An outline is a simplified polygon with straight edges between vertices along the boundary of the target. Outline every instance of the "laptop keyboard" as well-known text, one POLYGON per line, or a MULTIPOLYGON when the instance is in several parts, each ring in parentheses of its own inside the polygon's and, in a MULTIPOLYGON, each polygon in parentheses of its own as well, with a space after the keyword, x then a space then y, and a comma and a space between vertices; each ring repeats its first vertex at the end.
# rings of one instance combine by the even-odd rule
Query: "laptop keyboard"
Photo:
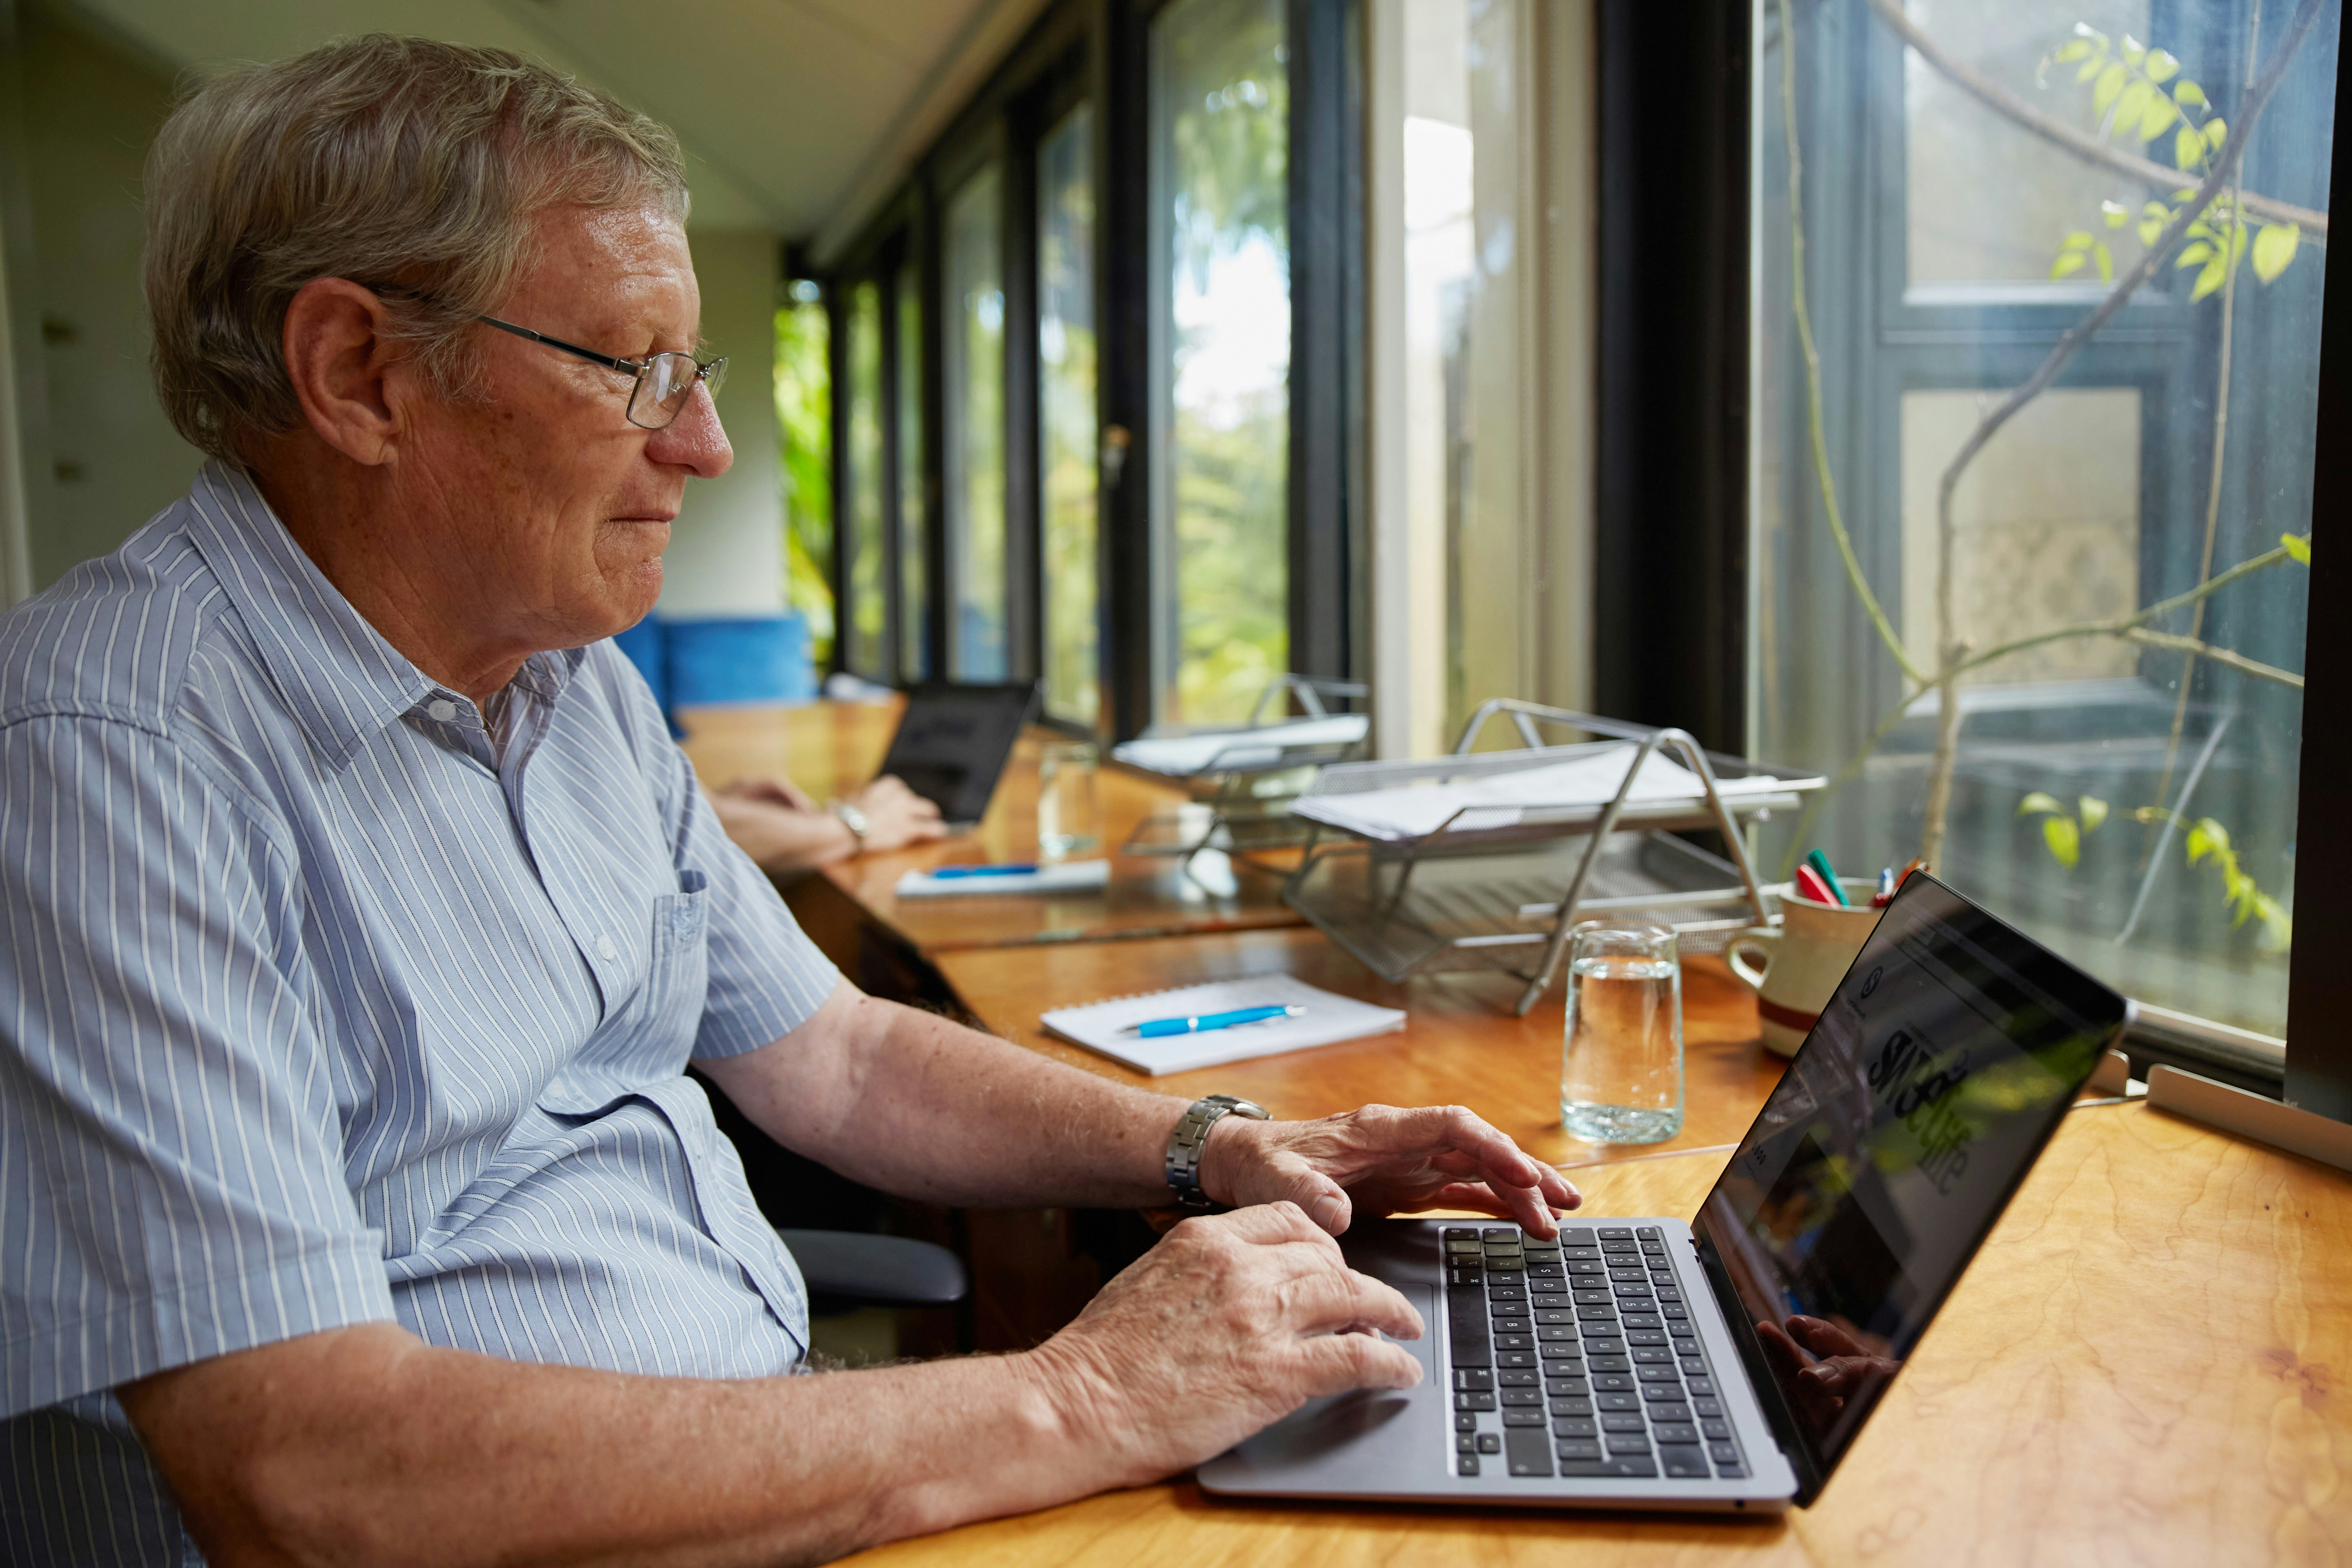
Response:
POLYGON ((1457 1473, 1467 1476, 1499 1472, 1516 1478, 1745 1479, 1748 1474, 1657 1226, 1565 1227, 1555 1243, 1529 1237, 1516 1226, 1461 1226, 1444 1228, 1457 1473))

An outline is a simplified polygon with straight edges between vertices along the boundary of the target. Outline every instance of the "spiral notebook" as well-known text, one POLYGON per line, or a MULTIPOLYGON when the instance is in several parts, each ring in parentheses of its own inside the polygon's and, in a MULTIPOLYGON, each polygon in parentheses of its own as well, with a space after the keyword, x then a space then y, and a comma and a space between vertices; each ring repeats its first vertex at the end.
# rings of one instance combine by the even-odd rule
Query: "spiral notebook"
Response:
POLYGON ((1262 974, 1112 999, 1043 1014, 1040 1023, 1053 1035, 1150 1075, 1159 1076, 1327 1045, 1401 1029, 1408 1017, 1403 1010, 1381 1007, 1325 991, 1286 974, 1262 974), (1127 1030, 1141 1022, 1170 1017, 1194 1016, 1265 1005, 1296 1005, 1305 1010, 1298 1016, 1259 1024, 1147 1040, 1127 1030))

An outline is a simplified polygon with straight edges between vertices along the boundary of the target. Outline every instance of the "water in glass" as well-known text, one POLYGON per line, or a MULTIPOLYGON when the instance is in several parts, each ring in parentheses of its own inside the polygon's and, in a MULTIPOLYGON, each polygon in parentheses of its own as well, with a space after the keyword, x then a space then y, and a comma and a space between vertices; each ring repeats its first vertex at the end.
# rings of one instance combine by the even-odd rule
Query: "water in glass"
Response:
POLYGON ((1101 832, 1097 788, 1097 757, 1095 746, 1082 742, 1048 742, 1040 756, 1037 833, 1040 860, 1055 862, 1082 856, 1100 846, 1101 832))
POLYGON ((1616 928, 1588 924, 1572 934, 1561 1089, 1562 1124, 1572 1136, 1591 1142, 1650 1143, 1672 1138, 1682 1129, 1684 1078, 1679 966, 1673 932, 1661 927, 1616 928))

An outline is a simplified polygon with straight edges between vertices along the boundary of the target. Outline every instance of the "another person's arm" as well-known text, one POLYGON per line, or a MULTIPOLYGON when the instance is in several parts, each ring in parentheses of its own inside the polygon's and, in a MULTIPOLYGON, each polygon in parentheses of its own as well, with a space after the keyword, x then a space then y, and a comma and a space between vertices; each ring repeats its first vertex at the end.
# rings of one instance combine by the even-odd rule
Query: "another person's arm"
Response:
POLYGON ((1411 1387, 1420 1373, 1407 1352, 1352 1328, 1416 1338, 1423 1325, 1399 1292, 1342 1266, 1335 1245, 1294 1208, 1276 1205, 1185 1222, 1105 1289, 1075 1323, 1034 1352, 853 1373, 724 1384, 520 1364, 426 1345, 387 1323, 323 1332, 194 1363, 117 1391, 209 1560, 221 1564, 564 1562, 709 1565, 821 1561, 869 1544, 1151 1480, 1214 1455, 1316 1395, 1358 1387, 1411 1387))
POLYGON ((936 805, 894 776, 885 775, 850 797, 867 823, 864 841, 841 819, 786 779, 771 777, 741 781, 711 794, 709 799, 726 834, 765 871, 779 872, 815 868, 867 851, 878 853, 939 838, 946 832, 936 805))

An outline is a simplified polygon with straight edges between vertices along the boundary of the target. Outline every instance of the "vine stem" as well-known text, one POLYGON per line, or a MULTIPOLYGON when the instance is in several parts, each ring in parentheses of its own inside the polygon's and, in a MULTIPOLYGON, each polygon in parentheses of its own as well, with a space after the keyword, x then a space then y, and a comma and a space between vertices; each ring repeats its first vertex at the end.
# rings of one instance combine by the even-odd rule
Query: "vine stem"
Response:
POLYGON ((1788 175, 1788 204, 1791 220, 1792 268, 1791 288, 1794 318, 1806 370, 1811 446, 1825 513, 1850 584, 1881 639, 1906 677, 1923 686, 1930 677, 1916 665, 1867 582, 1843 521, 1826 445, 1820 361, 1811 323, 1805 279, 1805 250, 1801 190, 1801 163, 1795 103, 1795 26, 1790 0, 1778 0, 1781 23, 1781 90, 1788 175))
POLYGON ((2035 372, 1982 418, 1943 472, 1937 489, 1939 663, 1932 684, 1938 689, 1938 737, 1931 775, 1919 858, 1933 864, 1938 858, 1945 836, 1960 723, 1956 681, 1962 670, 1987 662, 1981 655, 1970 659, 1958 641, 1949 621, 1952 505, 1955 489, 1967 468, 2012 416, 2053 384, 2063 368, 2115 315, 2180 242, 2191 224, 2199 221, 2224 187, 2234 182, 2249 141, 2321 10, 2321 0, 2302 0, 2276 53, 2242 100, 2221 152, 2194 194, 2167 225, 2136 265, 2088 316, 2067 331, 2035 372))

